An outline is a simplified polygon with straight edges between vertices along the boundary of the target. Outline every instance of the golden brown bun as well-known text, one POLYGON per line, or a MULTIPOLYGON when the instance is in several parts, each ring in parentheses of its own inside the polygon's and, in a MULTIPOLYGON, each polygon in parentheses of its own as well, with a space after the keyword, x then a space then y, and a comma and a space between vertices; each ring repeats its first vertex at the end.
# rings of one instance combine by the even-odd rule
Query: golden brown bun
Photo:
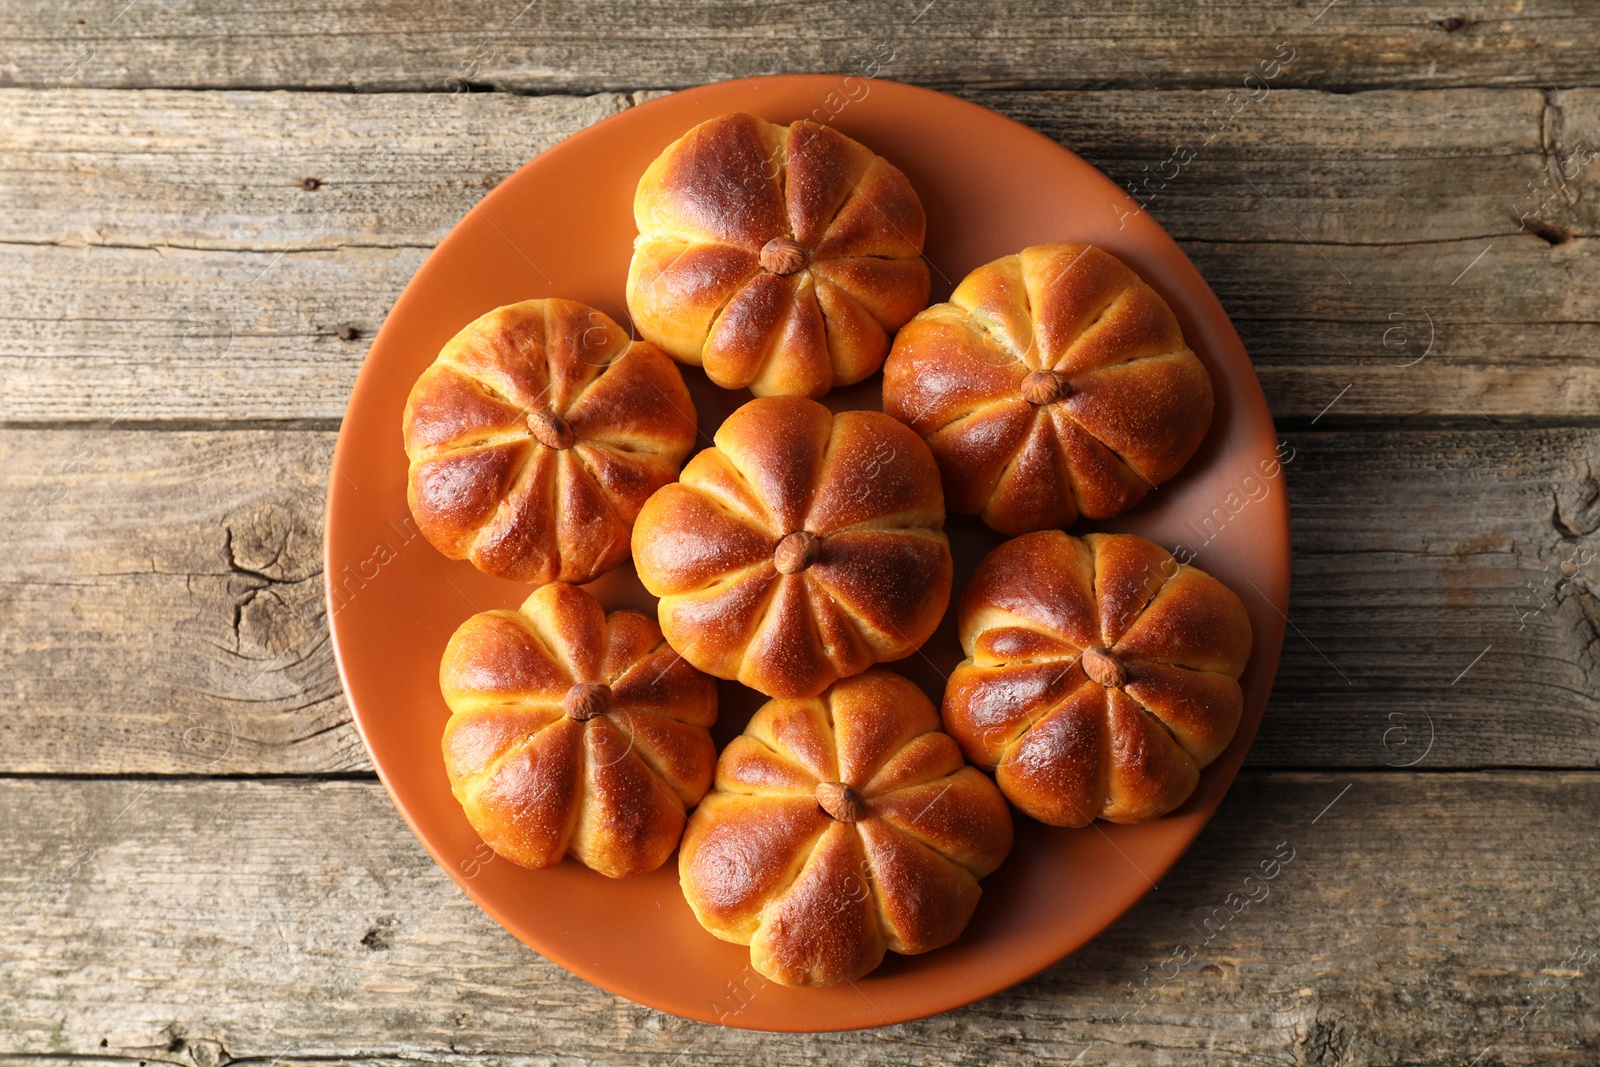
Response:
POLYGON ((536 590, 517 611, 495 610, 472 616, 452 635, 440 667, 441 688, 452 714, 443 734, 443 753, 451 788, 474 828, 498 854, 530 869, 551 866, 569 854, 603 875, 621 877, 659 868, 678 844, 687 811, 710 786, 716 753, 707 729, 716 721, 716 682, 684 662, 664 641, 655 622, 637 612, 619 611, 607 616, 594 598, 576 586, 556 582, 536 590))
POLYGON ((1117 258, 1091 245, 1038 245, 978 268, 964 279, 947 303, 928 308, 900 331, 884 369, 883 409, 917 430, 929 444, 941 468, 951 510, 980 516, 989 526, 1008 534, 1069 525, 1081 515, 1099 520, 1127 511, 1152 487, 1174 476, 1198 449, 1212 418, 1213 396, 1209 375, 1184 340, 1176 319, 1163 299, 1117 258))
POLYGON ((817 698, 773 701, 762 707, 718 760, 715 786, 690 819, 679 856, 682 891, 702 926, 721 939, 751 946, 752 965, 765 977, 786 985, 827 985, 857 979, 879 965, 886 950, 912 955, 950 944, 965 928, 981 892, 977 881, 997 868, 1012 847, 1012 824, 1006 804, 989 778, 964 764, 956 744, 938 729, 938 714, 919 688, 895 674, 877 670, 839 682, 817 698))
POLYGON ((963 597, 958 620, 966 658, 949 678, 943 709, 944 725, 975 764, 995 771, 999 787, 1018 809, 1050 825, 1082 827, 1098 817, 1122 824, 1165 815, 1190 797, 1201 769, 1223 752, 1236 731, 1243 708, 1239 678, 1250 655, 1252 636, 1248 617, 1238 597, 1214 578, 1180 563, 1158 545, 1133 535, 1091 534, 1080 540, 1058 531, 1039 531, 1008 541, 981 561, 963 597))
POLYGON ((573 301, 544 298, 501 307, 477 319, 458 333, 414 384, 404 412, 404 444, 410 460, 408 502, 422 534, 448 558, 469 560, 490 575, 529 582, 586 582, 626 560, 632 522, 647 496, 674 479, 696 436, 695 411, 677 366, 651 345, 634 341, 603 313, 573 301))
POLYGON ((948 605, 952 571, 938 471, 925 445, 909 429, 880 412, 850 411, 835 416, 819 403, 795 396, 754 399, 734 412, 717 431, 715 446, 694 456, 677 483, 663 487, 642 508, 633 533, 633 557, 641 582, 659 598, 659 620, 669 642, 699 669, 779 697, 808 697, 872 664, 909 655, 930 636, 948 605))
POLYGON ((930 272, 921 258, 926 223, 921 203, 903 173, 868 149, 830 128, 805 120, 784 128, 748 114, 730 114, 697 126, 665 150, 643 174, 633 205, 639 232, 627 282, 628 310, 642 335, 682 362, 703 367, 711 381, 725 388, 748 388, 757 395, 822 395, 834 386, 858 382, 879 369, 888 351, 890 335, 927 304, 930 272))

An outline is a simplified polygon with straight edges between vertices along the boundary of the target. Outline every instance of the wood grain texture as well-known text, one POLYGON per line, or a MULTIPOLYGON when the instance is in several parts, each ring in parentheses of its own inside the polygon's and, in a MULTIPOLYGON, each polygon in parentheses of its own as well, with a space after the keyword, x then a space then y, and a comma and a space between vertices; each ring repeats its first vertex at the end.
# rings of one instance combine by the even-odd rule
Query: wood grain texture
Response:
POLYGON ((0 781, 0 935, 0 1021, 14 1062, 73 1056, 212 1067, 232 1059, 283 1062, 785 1064, 1415 1064, 1592 1064, 1598 1047, 1595 964, 1600 940, 1589 906, 1600 889, 1594 809, 1600 804, 1600 775, 1578 773, 1332 775, 1246 772, 1191 851, 1154 891, 1094 943, 1030 981, 962 1010, 882 1030, 840 1035, 766 1035, 690 1023, 623 1001, 548 964, 501 930, 432 864, 375 782, 128 782, 0 781))
MULTIPOLYGON (((13 206, 0 221, 0 297, 12 326, 0 336, 0 420, 338 419, 372 335, 427 252, 486 191, 545 146, 629 104, 616 93, 584 98, 462 94, 209 93, 75 91, 44 95, 0 90, 0 114, 18 123, 13 149, 0 156, 0 197, 13 206)), ((1276 90, 1220 125, 1227 92, 979 93, 975 98, 1044 131, 1132 186, 1193 257, 1235 320, 1278 418, 1314 418, 1349 385, 1332 417, 1586 415, 1600 408, 1600 257, 1594 256, 1600 165, 1580 165, 1600 151, 1600 92, 1465 91, 1338 94, 1276 90)))
POLYGON ((334 435, 325 433, 194 433, 10 431, 0 435, 1 512, 0 651, 8 665, 0 746, 22 757, 5 770, 75 773, 110 767, 121 773, 291 773, 367 766, 343 699, 328 639, 322 579, 322 506, 334 435))
MULTIPOLYGON (((11 684, 0 690, 0 773, 313 773, 367 767, 343 700, 328 642, 321 582, 321 516, 334 434, 311 431, 0 430, 0 644, 11 684)), ((1295 453, 1284 474, 1188 518, 1202 567, 1209 552, 1232 552, 1230 515, 1287 486, 1293 522, 1295 570, 1289 631, 1274 697, 1250 759, 1264 766, 1401 766, 1425 757, 1425 767, 1600 765, 1600 484, 1600 430, 1497 430, 1480 419, 1479 428, 1389 433, 1305 432, 1287 435, 1295 453)))
POLYGON ((356 247, 432 247, 480 197, 523 163, 577 131, 630 106, 630 97, 610 92, 587 97, 523 96, 501 93, 424 95, 269 92, 67 92, 45 95, 0 90, 0 113, 13 127, 0 177, 12 207, 0 224, 0 242, 269 252, 356 247))
POLYGON ((1594 85, 1600 74, 1594 50, 1600 16, 1578 0, 1471 0, 1440 6, 1408 0, 1374 5, 1307 0, 1278 4, 1143 1, 1119 5, 972 0, 830 0, 812 4, 594 0, 572 3, 508 0, 427 4, 393 0, 372 4, 343 0, 309 9, 267 0, 222 5, 199 0, 127 6, 126 0, 89 0, 66 7, 43 0, 20 0, 11 7, 6 56, 0 72, 8 84, 46 87, 63 83, 122 88, 320 87, 365 90, 437 90, 463 83, 520 91, 576 91, 681 86, 767 73, 859 71, 864 62, 890 55, 890 77, 933 85, 1166 88, 1235 85, 1282 41, 1293 42, 1304 58, 1293 74, 1295 85, 1341 88, 1405 85, 1594 85))
MULTIPOLYGON (((329 4, 13 0, 0 38, 0 663, 0 1065, 447 1064, 1212 1064, 1593 1064, 1600 1056, 1596 984, 1600 781, 1600 256, 1600 9, 1572 0, 1034 3, 675 0, 334 0, 329 4), (1284 664, 1250 764, 1189 856, 1106 935, 1033 980, 959 1012, 863 1035, 770 1037, 692 1024, 625 1002, 572 977, 513 941, 439 872, 374 781, 337 684, 322 598, 321 517, 335 422, 386 311, 431 248, 488 190, 546 146, 663 89, 787 70, 880 76, 952 90, 1032 125, 1130 187, 1200 266, 1238 326, 1295 456, 1266 493, 1290 493, 1296 570, 1284 664), (1229 899, 1286 848, 1295 857, 1239 915, 1229 899)), ((1233 499, 1193 519, 1199 553, 1228 551, 1233 499)))

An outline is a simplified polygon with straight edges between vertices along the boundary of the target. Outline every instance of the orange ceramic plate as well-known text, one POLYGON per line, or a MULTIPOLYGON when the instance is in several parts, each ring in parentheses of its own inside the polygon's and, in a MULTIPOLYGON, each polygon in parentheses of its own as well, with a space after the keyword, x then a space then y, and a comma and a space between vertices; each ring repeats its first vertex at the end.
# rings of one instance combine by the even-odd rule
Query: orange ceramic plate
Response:
MULTIPOLYGON (((709 85, 632 108, 569 138, 506 179, 455 227, 405 289, 377 338, 349 401, 329 483, 325 552, 330 624, 344 687, 374 764, 400 810, 434 858, 479 905, 537 952, 610 991, 679 1016, 749 1028, 800 1031, 872 1027, 931 1015, 999 991, 1051 964, 1095 936, 1151 888, 1196 837, 1233 779, 1261 719, 1281 650, 1289 583, 1288 513, 1272 421, 1248 356, 1212 291, 1173 241, 1114 184, 1079 158, 1025 127, 974 104, 903 84, 830 76, 780 76, 709 85), (1159 487, 1137 511, 1105 525, 1197 551, 1196 562, 1236 590, 1249 608, 1256 643, 1243 683, 1247 708, 1237 737, 1180 811, 1146 825, 1057 830, 1020 819, 1014 853, 991 879, 970 927, 955 945, 917 957, 894 956, 858 983, 827 989, 787 989, 761 979, 748 967, 748 949, 718 941, 698 926, 678 889, 676 858, 649 875, 613 882, 569 860, 547 871, 527 871, 493 855, 471 829, 448 787, 438 742, 448 714, 436 681, 440 656, 452 631, 474 611, 518 605, 529 588, 483 576, 466 563, 447 561, 420 537, 407 511, 400 414, 412 382, 460 327, 490 308, 533 297, 560 296, 587 302, 625 323, 624 286, 635 231, 630 208, 637 178, 665 146, 701 120, 739 109, 782 123, 814 116, 866 144, 906 171, 926 206, 935 301, 974 267, 1037 242, 1097 243, 1126 261, 1168 300, 1216 383, 1216 416, 1205 445, 1179 479, 1159 487)), ((895 665, 940 701, 944 676, 959 661, 953 605, 943 627, 920 653, 895 665)), ((1001 540, 974 520, 951 516, 958 596, 976 562, 1001 540)), ((706 440, 746 395, 718 391, 696 370, 686 371, 706 440)), ((630 570, 622 568, 591 587, 610 606, 652 607, 630 570)), ((736 735, 761 698, 725 682, 717 741, 736 735)), ((879 406, 879 379, 830 396, 837 408, 879 406)))

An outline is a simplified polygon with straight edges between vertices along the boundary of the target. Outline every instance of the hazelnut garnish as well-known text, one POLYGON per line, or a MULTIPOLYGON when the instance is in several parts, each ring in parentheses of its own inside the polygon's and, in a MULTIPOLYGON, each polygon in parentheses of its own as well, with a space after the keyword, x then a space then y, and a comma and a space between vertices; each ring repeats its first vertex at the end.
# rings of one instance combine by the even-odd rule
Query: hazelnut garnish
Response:
POLYGON ((540 409, 529 413, 526 420, 528 428, 536 440, 547 447, 558 450, 563 450, 573 447, 575 436, 569 424, 563 418, 548 410, 540 409))
POLYGON ((770 240, 762 249, 759 256, 761 266, 769 272, 780 275, 793 274, 804 266, 806 257, 804 250, 794 239, 786 237, 780 237, 770 240))
POLYGON ((857 791, 841 782, 822 782, 816 787, 815 798, 820 808, 833 819, 841 823, 852 824, 858 821, 867 814, 866 802, 857 791))
POLYGON ((563 709, 567 717, 577 722, 584 723, 603 714, 609 709, 611 701, 611 689, 603 683, 580 683, 572 686, 563 698, 563 709))
POLYGON ((1067 396, 1071 389, 1069 381, 1064 375, 1052 370, 1037 370, 1029 373, 1023 380, 1021 387, 1022 394, 1029 403, 1039 407, 1054 403, 1067 396))
POLYGON ((789 575, 798 573, 813 565, 817 561, 821 547, 821 539, 808 531, 800 530, 791 533, 782 538, 775 547, 773 559, 775 568, 782 574, 789 575))
POLYGON ((1092 647, 1083 650, 1080 662, 1089 678, 1098 684, 1110 688, 1119 688, 1126 684, 1127 678, 1127 671, 1117 658, 1104 648, 1092 647))

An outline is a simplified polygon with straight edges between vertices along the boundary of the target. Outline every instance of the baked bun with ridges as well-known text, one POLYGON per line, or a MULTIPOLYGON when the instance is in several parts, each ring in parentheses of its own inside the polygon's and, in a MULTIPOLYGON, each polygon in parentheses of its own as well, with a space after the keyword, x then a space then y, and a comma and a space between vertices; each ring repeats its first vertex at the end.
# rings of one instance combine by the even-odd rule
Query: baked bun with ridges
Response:
POLYGON ((748 388, 757 395, 822 395, 832 387, 860 381, 879 369, 889 349, 889 337, 927 304, 930 270, 921 257, 926 224, 922 204, 903 173, 869 149, 827 126, 804 120, 784 127, 747 114, 731 114, 699 124, 667 148, 642 175, 633 203, 638 233, 626 288, 629 313, 642 335, 683 363, 702 366, 713 383, 726 388, 748 388))
POLYGON ((658 617, 668 641, 696 667, 777 697, 813 697, 839 678, 912 653, 932 634, 949 602, 952 568, 938 470, 927 448, 911 430, 880 412, 850 411, 835 415, 819 403, 800 397, 767 397, 746 403, 724 421, 711 447, 693 457, 678 482, 664 487, 646 502, 633 529, 633 556, 640 580, 659 600, 658 617))
POLYGON ((996 869, 1012 847, 1013 828, 1005 802, 989 778, 964 763, 956 743, 940 731, 936 710, 916 685, 887 671, 877 670, 838 682, 817 698, 772 701, 761 708, 718 760, 715 786, 691 817, 680 851, 680 879, 684 894, 701 925, 721 939, 750 946, 755 971, 786 986, 828 985, 855 980, 878 966, 887 951, 913 955, 952 943, 967 925, 981 892, 978 880, 996 869))
POLYGON ((1250 655, 1253 633, 1240 599, 1220 582, 1139 536, 1093 533, 1079 540, 1059 531, 1039 531, 1007 541, 979 563, 958 612, 960 636, 967 657, 949 677, 943 708, 944 725, 974 764, 993 770, 1002 792, 1020 811, 1051 825, 1081 827, 1098 818, 1120 823, 1144 822, 1173 810, 1192 794, 1202 769, 1224 751, 1236 732, 1244 706, 1238 679, 1250 655))
POLYGON ((412 388, 404 413, 404 443, 410 462, 407 502, 425 539, 451 559, 467 559, 488 575, 529 582, 586 582, 626 560, 632 522, 647 496, 675 478, 696 437, 695 410, 678 368, 653 345, 634 341, 605 314, 572 300, 538 299, 498 308, 469 324, 449 341, 412 388))
POLYGON ((1099 520, 1122 513, 1141 501, 1151 487, 1173 477, 1196 452, 1212 420, 1213 394, 1208 372, 1186 344, 1175 316, 1162 298, 1120 260, 1097 247, 1075 244, 1036 245, 978 268, 961 281, 948 302, 928 308, 900 331, 884 368, 883 409, 914 428, 930 446, 943 472, 950 509, 977 516, 1006 535, 1071 525, 1080 515, 1099 520))
POLYGON ((452 713, 441 740, 450 786, 475 830, 499 855, 528 868, 549 867, 569 855, 604 875, 617 878, 659 868, 678 844, 688 809, 698 802, 710 785, 716 755, 709 731, 717 715, 716 683, 675 655, 651 618, 630 610, 607 614, 591 595, 574 585, 555 583, 538 588, 517 611, 493 610, 470 617, 450 639, 440 667, 441 690, 452 713))

